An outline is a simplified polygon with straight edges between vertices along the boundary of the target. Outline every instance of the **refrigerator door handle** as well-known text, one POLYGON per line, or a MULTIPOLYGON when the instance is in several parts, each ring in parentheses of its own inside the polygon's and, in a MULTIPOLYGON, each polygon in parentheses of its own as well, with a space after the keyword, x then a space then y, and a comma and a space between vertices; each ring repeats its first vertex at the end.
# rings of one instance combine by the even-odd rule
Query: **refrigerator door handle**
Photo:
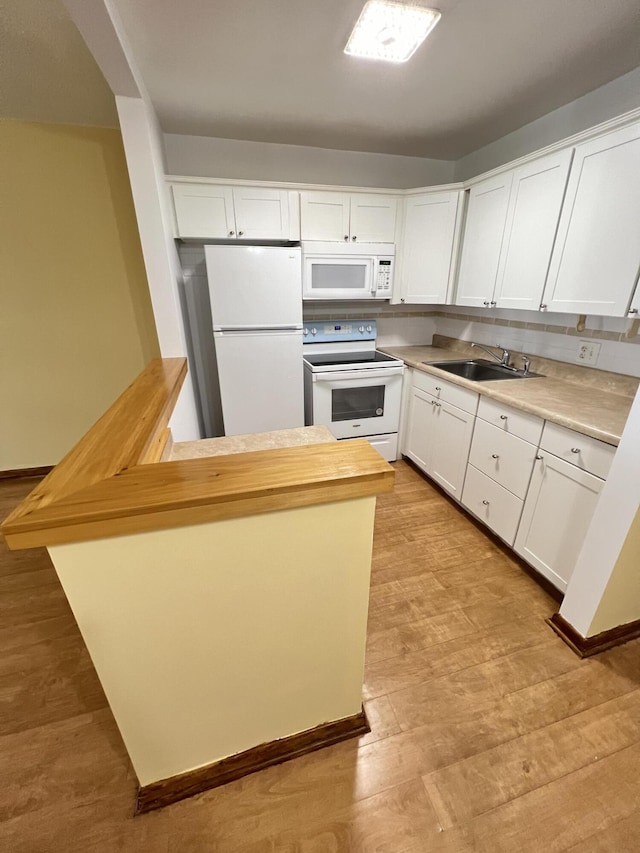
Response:
POLYGON ((267 327, 261 326, 213 326, 214 332, 223 334, 228 333, 243 333, 248 334, 261 333, 298 332, 302 331, 302 325, 275 325, 267 327))

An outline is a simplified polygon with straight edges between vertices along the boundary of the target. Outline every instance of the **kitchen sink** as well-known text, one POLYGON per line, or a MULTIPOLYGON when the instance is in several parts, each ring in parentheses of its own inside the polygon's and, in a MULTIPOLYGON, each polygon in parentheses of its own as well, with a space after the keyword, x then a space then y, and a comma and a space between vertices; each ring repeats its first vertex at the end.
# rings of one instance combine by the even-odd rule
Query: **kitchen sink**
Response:
POLYGON ((490 381, 506 379, 524 379, 537 377, 541 374, 526 373, 483 359, 465 360, 433 362, 422 362, 428 365, 458 376, 474 381, 490 381))

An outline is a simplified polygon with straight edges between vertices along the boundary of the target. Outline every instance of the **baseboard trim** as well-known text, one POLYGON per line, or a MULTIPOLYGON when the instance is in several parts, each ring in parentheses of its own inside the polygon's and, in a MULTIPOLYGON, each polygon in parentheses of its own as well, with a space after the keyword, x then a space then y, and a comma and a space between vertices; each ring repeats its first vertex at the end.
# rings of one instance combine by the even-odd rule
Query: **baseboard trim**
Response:
POLYGON ((369 732, 370 727, 363 707, 358 714, 319 726, 285 738, 263 744, 200 768, 140 787, 136 802, 135 815, 154 810, 269 767, 308 753, 369 732))
POLYGON ((590 657, 601 652, 640 637, 640 619, 602 632, 591 637, 582 637, 577 630, 557 612, 547 620, 547 622, 556 633, 580 658, 590 657))
POLYGON ((0 471, 0 480, 5 479, 23 478, 42 477, 46 476, 53 470, 54 466, 41 466, 39 467, 16 469, 12 469, 0 471))

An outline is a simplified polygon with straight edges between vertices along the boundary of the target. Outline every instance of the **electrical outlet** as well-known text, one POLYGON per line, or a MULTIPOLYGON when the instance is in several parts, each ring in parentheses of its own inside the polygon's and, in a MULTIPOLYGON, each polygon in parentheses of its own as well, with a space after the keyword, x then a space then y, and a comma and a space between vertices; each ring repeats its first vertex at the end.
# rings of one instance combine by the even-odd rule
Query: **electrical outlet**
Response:
POLYGON ((600 350, 601 344, 596 342, 580 340, 578 345, 577 362, 590 365, 595 365, 597 362, 600 350))

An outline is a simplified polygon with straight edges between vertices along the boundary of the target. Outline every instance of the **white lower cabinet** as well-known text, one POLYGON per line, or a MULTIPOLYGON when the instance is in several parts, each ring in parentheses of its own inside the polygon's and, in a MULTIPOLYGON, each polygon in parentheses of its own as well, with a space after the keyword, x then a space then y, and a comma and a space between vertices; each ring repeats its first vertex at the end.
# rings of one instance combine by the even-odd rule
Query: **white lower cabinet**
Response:
POLYGON ((482 397, 479 405, 462 499, 463 505, 482 521, 511 547, 514 542, 537 451, 537 446, 543 427, 543 420, 482 397))
POLYGON ((574 449, 580 451, 580 445, 589 444, 593 454, 594 464, 602 473, 602 457, 612 458, 615 448, 552 424, 547 423, 525 503, 522 518, 514 546, 517 553, 562 591, 566 590, 605 480, 579 467, 581 452, 574 453, 576 464, 560 458, 545 450, 545 443, 557 449, 559 432, 572 434, 574 449))
POLYGON ((407 413, 408 423, 405 431, 403 452, 450 494, 459 500, 461 496, 473 430, 478 395, 445 382, 434 381, 437 388, 433 386, 434 378, 415 370, 407 413), (473 411, 468 411, 446 401, 449 388, 454 398, 473 411), (422 390, 426 387, 435 393, 422 390))
POLYGON ((468 465, 461 503, 509 545, 513 545, 524 502, 477 469, 472 465, 468 465))
POLYGON ((471 391, 414 369, 407 393, 402 452, 556 587, 564 592, 571 576, 616 449, 605 443, 484 397, 471 391))

